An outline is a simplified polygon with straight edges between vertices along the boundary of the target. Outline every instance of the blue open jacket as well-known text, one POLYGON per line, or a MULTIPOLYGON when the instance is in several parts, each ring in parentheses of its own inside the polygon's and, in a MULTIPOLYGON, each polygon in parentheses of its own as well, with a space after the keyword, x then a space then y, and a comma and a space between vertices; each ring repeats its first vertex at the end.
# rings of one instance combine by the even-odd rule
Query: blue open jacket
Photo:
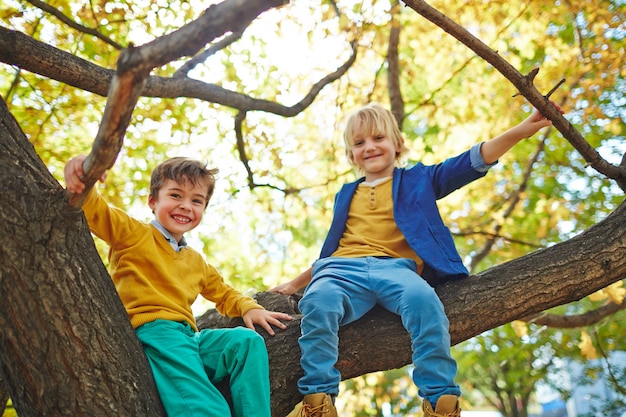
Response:
MULTIPOLYGON (((410 168, 395 168, 393 174, 393 185, 392 192, 394 217, 397 225, 410 246, 425 264, 422 276, 432 284, 449 279, 467 276, 468 272, 455 247, 451 234, 441 218, 436 202, 450 193, 475 180, 484 176, 492 165, 486 165, 480 153, 482 143, 474 146, 469 150, 455 157, 450 158, 441 163, 429 166, 419 163, 410 168)), ((352 197, 364 177, 354 182, 345 184, 335 197, 334 216, 327 236, 319 258, 329 257, 337 249, 344 232, 352 197)))

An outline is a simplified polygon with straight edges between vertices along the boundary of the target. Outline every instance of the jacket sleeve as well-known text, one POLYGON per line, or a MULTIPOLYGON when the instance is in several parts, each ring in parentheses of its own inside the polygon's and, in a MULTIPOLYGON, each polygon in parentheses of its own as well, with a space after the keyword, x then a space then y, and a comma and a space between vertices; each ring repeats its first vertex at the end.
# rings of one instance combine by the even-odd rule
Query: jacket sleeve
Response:
POLYGON ((430 178, 436 199, 440 199, 446 196, 452 192, 484 176, 491 167, 497 163, 486 165, 480 153, 481 143, 474 146, 469 150, 457 156, 450 158, 439 164, 428 167, 424 172, 427 172, 430 178))

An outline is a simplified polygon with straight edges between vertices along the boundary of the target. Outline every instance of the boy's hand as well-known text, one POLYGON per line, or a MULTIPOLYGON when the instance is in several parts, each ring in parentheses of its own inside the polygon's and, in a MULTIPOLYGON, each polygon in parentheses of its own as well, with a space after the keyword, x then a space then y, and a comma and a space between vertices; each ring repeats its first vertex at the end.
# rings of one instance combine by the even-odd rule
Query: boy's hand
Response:
POLYGON ((285 313, 270 311, 258 308, 253 308, 244 314, 243 319, 245 326, 253 330, 256 330, 254 325, 258 324, 272 336, 276 335, 271 326, 275 326, 283 330, 286 329, 286 325, 279 320, 292 320, 291 316, 285 313))
MULTIPOLYGON (((524 137, 529 137, 535 134, 539 130, 544 127, 552 125, 552 122, 541 114, 536 108, 532 113, 526 120, 522 122, 519 126, 525 129, 524 137)), ((564 112, 560 106, 553 101, 551 103, 562 115, 564 112)))
POLYGON ((293 294, 298 291, 299 288, 297 288, 293 285, 291 281, 290 282, 284 283, 272 288, 266 291, 269 291, 267 292, 277 293, 285 295, 289 295, 293 294))
POLYGON ((300 289, 305 287, 311 282, 312 278, 312 267, 310 267, 304 271, 291 281, 285 283, 272 288, 268 292, 278 293, 285 295, 290 295, 296 293, 300 289))
MULTIPOLYGON (((64 169, 64 176, 67 190, 75 194, 80 194, 85 190, 85 185, 82 180, 84 176, 83 165, 87 157, 84 155, 78 155, 67 162, 64 169)), ((106 171, 99 180, 103 182, 106 178, 106 171)))

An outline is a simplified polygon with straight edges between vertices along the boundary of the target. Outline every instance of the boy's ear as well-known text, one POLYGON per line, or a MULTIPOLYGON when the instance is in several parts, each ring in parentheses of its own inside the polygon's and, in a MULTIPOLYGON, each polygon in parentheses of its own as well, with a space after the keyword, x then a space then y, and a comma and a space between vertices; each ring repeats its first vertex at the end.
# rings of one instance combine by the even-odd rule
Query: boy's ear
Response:
POLYGON ((395 147, 396 153, 396 155, 399 155, 404 147, 404 138, 402 137, 400 137, 398 143, 395 147))
POLYGON ((148 204, 150 208, 150 209, 154 211, 156 201, 155 200, 151 194, 148 197, 148 204))

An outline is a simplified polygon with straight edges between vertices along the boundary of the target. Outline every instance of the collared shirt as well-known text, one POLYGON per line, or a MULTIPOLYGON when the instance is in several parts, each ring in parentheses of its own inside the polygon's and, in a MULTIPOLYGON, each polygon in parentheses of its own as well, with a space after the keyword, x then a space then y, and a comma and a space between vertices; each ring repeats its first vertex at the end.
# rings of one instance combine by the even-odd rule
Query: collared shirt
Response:
POLYGON ((176 252, 180 252, 182 249, 187 247, 187 243, 184 235, 179 242, 174 238, 170 232, 166 229, 156 220, 152 220, 151 223, 153 225, 159 230, 168 242, 176 252))

